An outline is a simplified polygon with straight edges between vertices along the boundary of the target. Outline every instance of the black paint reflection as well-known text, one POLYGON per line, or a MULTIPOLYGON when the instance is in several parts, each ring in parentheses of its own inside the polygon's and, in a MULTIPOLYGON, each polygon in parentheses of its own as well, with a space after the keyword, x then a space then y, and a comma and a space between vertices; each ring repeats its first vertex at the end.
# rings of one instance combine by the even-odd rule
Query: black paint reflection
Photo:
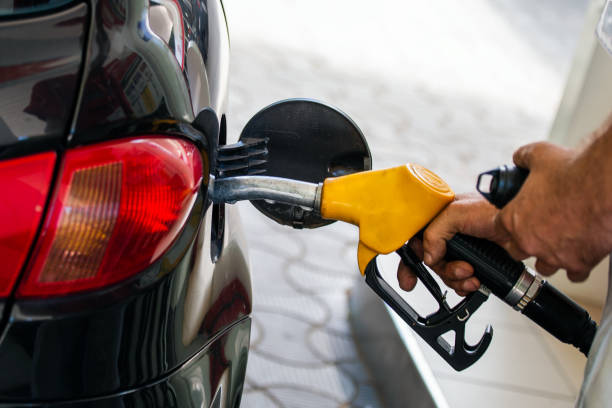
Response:
POLYGON ((80 4, 71 9, 49 16, 44 16, 22 20, 19 25, 9 21, 0 22, 0 92, 3 96, 0 100, 0 146, 13 144, 17 141, 39 136, 56 137, 64 135, 69 123, 76 96, 87 23, 86 19, 87 9, 86 5, 80 4))

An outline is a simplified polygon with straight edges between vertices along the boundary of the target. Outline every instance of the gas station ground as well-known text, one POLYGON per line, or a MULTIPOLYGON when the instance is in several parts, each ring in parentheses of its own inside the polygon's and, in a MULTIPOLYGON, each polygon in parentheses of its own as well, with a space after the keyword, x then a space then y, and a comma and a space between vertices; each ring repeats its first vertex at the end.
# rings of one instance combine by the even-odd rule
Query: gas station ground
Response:
MULTIPOLYGON (((308 97, 328 102, 350 115, 363 131, 372 150, 374 169, 416 162, 436 172, 457 191, 472 191, 477 173, 510 161, 512 152, 522 144, 545 139, 559 102, 586 7, 586 1, 481 0, 466 2, 324 1, 266 0, 255 2, 225 1, 232 47, 228 139, 233 141, 254 112, 277 100, 293 97, 308 97)), ((253 327, 243 407, 385 407, 359 353, 348 320, 348 292, 356 285, 365 285, 356 267, 357 228, 337 223, 317 230, 297 231, 274 224, 247 203, 239 204, 250 252, 254 299, 253 327)), ((572 407, 582 379, 585 358, 570 347, 561 344, 496 299, 491 299, 475 314, 467 337, 476 340, 489 322, 495 329, 492 345, 480 362, 458 374, 419 340, 420 349, 450 407, 527 406, 572 407)), ((394 282, 397 258, 384 259, 387 280, 394 282)), ((406 297, 425 312, 427 303, 421 291, 406 297)), ((399 377, 382 381, 402 381, 399 377)))

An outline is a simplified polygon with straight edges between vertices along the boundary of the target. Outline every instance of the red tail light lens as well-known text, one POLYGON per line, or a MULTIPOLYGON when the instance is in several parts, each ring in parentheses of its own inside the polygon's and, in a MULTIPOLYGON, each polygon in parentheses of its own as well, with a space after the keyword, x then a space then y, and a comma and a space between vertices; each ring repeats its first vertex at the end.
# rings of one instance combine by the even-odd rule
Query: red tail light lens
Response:
POLYGON ((0 162, 0 185, 3 192, 0 201, 0 260, 2 260, 2 267, 0 271, 0 298, 9 296, 22 267, 38 228, 51 182, 56 156, 55 152, 48 152, 0 162))
POLYGON ((141 271, 155 261, 173 242, 182 228, 196 197, 202 178, 202 164, 199 152, 193 144, 178 139, 160 138, 140 138, 73 149, 66 153, 52 205, 23 282, 18 289, 18 297, 46 297, 99 288, 120 281, 141 271))

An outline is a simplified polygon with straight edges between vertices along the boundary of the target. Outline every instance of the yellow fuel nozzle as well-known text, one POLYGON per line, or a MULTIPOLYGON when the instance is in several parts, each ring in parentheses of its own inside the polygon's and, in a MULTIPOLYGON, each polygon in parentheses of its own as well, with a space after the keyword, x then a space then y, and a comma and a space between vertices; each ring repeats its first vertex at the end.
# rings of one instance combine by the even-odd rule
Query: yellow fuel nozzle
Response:
POLYGON ((454 198, 454 194, 448 185, 435 174, 423 167, 415 164, 407 164, 402 166, 381 170, 362 172, 340 177, 326 179, 323 184, 321 200, 321 215, 326 218, 344 221, 359 226, 358 265, 363 275, 367 265, 377 254, 387 254, 399 248, 422 228, 454 198))

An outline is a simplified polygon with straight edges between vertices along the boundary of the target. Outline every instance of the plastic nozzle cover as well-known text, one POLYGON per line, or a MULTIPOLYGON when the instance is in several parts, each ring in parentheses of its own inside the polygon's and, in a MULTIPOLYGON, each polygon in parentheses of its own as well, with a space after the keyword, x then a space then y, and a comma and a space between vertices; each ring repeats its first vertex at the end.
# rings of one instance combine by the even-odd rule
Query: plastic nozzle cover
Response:
POLYGON ((477 190, 490 202, 498 208, 504 207, 517 194, 529 173, 526 169, 510 165, 503 165, 497 168, 480 174, 477 183, 477 190))
POLYGON ((321 202, 321 215, 326 218, 344 221, 359 226, 360 232, 358 252, 359 269, 363 275, 367 265, 377 254, 387 254, 396 250, 418 232, 454 198, 454 194, 448 185, 435 174, 423 167, 415 164, 408 164, 381 170, 362 172, 336 178, 329 178, 324 181, 321 202))

